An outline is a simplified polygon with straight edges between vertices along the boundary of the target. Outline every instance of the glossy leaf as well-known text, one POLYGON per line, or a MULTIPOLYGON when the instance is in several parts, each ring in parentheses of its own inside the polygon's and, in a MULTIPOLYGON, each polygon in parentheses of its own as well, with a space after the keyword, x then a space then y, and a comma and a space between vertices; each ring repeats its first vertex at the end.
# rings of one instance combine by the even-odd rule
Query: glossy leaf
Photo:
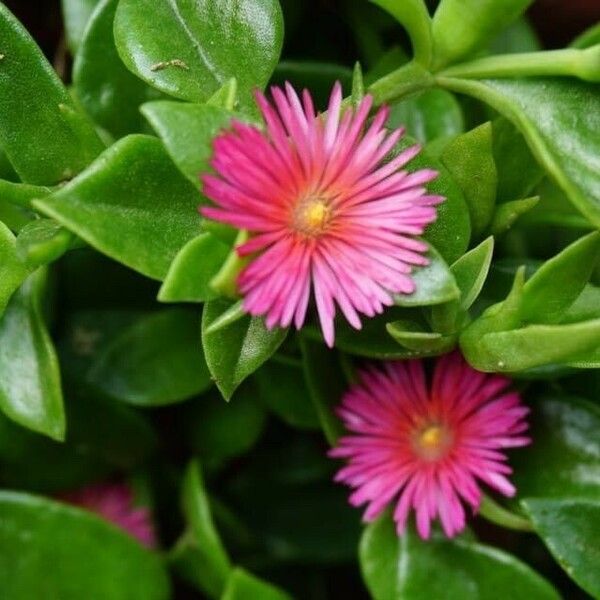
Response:
POLYGON ((506 202, 497 205, 489 230, 492 235, 498 236, 504 233, 524 214, 528 212, 538 204, 539 200, 538 196, 506 202))
POLYGON ((364 580, 374 600, 424 600, 434 598, 448 598, 466 600, 495 600, 500 597, 518 600, 558 600, 559 595, 551 586, 528 566, 509 554, 495 548, 461 538, 450 540, 438 535, 423 543, 412 530, 398 538, 392 519, 387 514, 367 526, 362 537, 359 550, 359 557, 364 580))
POLYGON ((446 64, 454 62, 471 54, 480 48, 490 39, 491 35, 501 30, 519 17, 534 0, 442 0, 439 5, 433 17, 432 30, 435 53, 435 63, 438 68, 446 64))
POLYGON ((75 58, 73 69, 73 79, 74 89, 78 99, 86 110, 99 125, 117 137, 142 130, 145 122, 139 111, 139 104, 158 96, 157 92, 131 73, 123 64, 115 47, 113 33, 113 24, 118 0, 101 0, 92 15, 75 58))
POLYGON ((394 299, 395 305, 408 307, 415 306, 427 306, 439 304, 457 299, 460 293, 450 269, 434 247, 430 246, 426 256, 430 263, 423 267, 415 267, 411 275, 416 287, 415 291, 411 294, 395 294, 394 299))
POLYGON ((566 78, 537 78, 523 79, 490 79, 478 81, 440 78, 440 82, 444 87, 473 96, 489 104, 514 123, 524 136, 531 150, 545 170, 564 191, 575 206, 595 226, 600 226, 600 171, 595 167, 600 144, 600 98, 594 84, 566 78))
POLYGON ((473 235, 479 236, 492 221, 496 196, 497 178, 497 173, 492 151, 492 124, 488 122, 452 140, 445 148, 442 154, 442 161, 464 193, 471 219, 473 235))
POLYGON ((252 575, 241 568, 237 568, 232 571, 224 592, 221 597, 221 600, 293 600, 290 595, 279 588, 252 575))
POLYGON ((204 358, 198 332, 198 318, 195 312, 184 309, 173 308, 160 311, 140 319, 109 343, 90 368, 88 379, 96 387, 111 397, 129 403, 141 406, 157 406, 183 401, 206 390, 212 383, 204 358))
POLYGON ((47 198, 33 202, 37 208, 56 220, 100 251, 145 275, 157 279, 164 278, 174 257, 186 243, 200 232, 201 220, 197 213, 198 193, 183 177, 172 163, 159 140, 149 136, 131 135, 116 143, 78 177, 47 198))
POLYGON ((600 531, 600 503, 598 497, 594 500, 568 500, 560 501, 540 499, 527 499, 522 502, 538 533, 561 566, 576 582, 594 598, 600 597, 600 549, 597 542, 600 531))
POLYGON ((68 46, 74 56, 83 37, 89 19, 100 0, 61 0, 63 18, 68 46))
POLYGON ((7 181, 0 179, 0 220, 12 230, 17 232, 21 229, 28 223, 33 220, 36 216, 31 207, 31 200, 35 198, 41 198, 49 194, 51 190, 45 187, 7 181))
POLYGON ((171 265, 164 282, 159 292, 158 300, 162 302, 203 302, 214 298, 218 295, 209 285, 211 281, 220 270, 231 250, 229 246, 210 233, 203 233, 187 243, 176 256, 171 265))
POLYGON ((510 458, 514 468, 514 480, 520 498, 541 498, 547 500, 562 500, 570 498, 581 498, 596 499, 600 498, 600 465, 597 458, 600 453, 600 438, 598 434, 600 423, 600 410, 596 404, 576 397, 553 394, 541 396, 530 403, 532 412, 529 419, 531 428, 530 434, 535 443, 518 451, 510 458))
POLYGON ((2 42, 2 58, 0 62, 0 144, 22 180, 28 183, 51 185, 69 179, 86 167, 101 151, 103 146, 88 118, 75 104, 42 53, 28 33, 3 4, 0 4, 0 38, 2 42))
POLYGON ((450 268, 461 294, 460 305, 465 310, 470 307, 479 295, 487 277, 491 263, 494 247, 494 240, 492 236, 485 240, 458 259, 450 268))
POLYGON ((387 124, 388 128, 406 126, 407 133, 422 143, 438 139, 445 139, 458 135, 464 131, 464 120, 461 107, 454 96, 445 90, 433 89, 424 92, 418 96, 405 99, 391 106, 390 115, 387 124))
POLYGON ((204 104, 187 104, 169 101, 156 101, 144 105, 141 110, 163 141, 167 151, 181 171, 197 188, 200 184, 200 175, 208 171, 209 167, 208 163, 213 151, 213 138, 223 129, 229 126, 234 113, 221 107, 204 104))
POLYGON ((422 356, 436 355, 450 351, 456 343, 456 335, 444 335, 440 333, 425 330, 416 323, 411 321, 396 321, 387 324, 386 328, 390 336, 400 344, 417 355, 422 356))
POLYGON ((0 409, 13 420, 23 426, 51 437, 57 440, 63 440, 65 433, 65 419, 58 361, 55 350, 43 320, 41 301, 45 285, 46 275, 44 271, 39 270, 30 276, 17 292, 13 295, 0 322, 0 409))
POLYGON ((112 600, 165 600, 170 596, 168 579, 157 555, 149 551, 113 525, 86 511, 32 495, 3 491, 0 495, 0 509, 3 516, 0 522, 0 548, 3 559, 0 564, 0 577, 3 593, 12 600, 30 600, 34 598, 60 598, 66 600, 84 597, 90 600, 102 600, 108 598, 112 600))
POLYGON ((196 102, 206 100, 230 78, 236 77, 243 102, 249 103, 252 88, 265 86, 278 60, 282 44, 283 26, 281 11, 277 0, 246 0, 242 3, 224 4, 216 0, 201 0, 191 4, 182 0, 120 0, 115 21, 115 40, 121 59, 131 71, 155 87, 175 97, 196 102), (147 29, 148 13, 160 27, 147 29))
POLYGON ((18 236, 16 242, 17 251, 22 260, 32 268, 52 262, 64 254, 70 247, 74 240, 73 234, 51 219, 36 219, 23 227, 18 236))
POLYGON ((202 342, 208 367, 217 386, 226 400, 230 399, 236 389, 245 378, 257 369, 274 353, 285 338, 287 333, 286 329, 276 328, 270 331, 266 327, 262 319, 248 316, 228 326, 210 334, 206 332, 211 323, 230 307, 231 303, 225 300, 212 300, 205 304, 202 317, 202 342))
POLYGON ((18 254, 16 244, 16 239, 10 230, 0 221, 0 318, 12 295, 29 274, 30 270, 18 254))

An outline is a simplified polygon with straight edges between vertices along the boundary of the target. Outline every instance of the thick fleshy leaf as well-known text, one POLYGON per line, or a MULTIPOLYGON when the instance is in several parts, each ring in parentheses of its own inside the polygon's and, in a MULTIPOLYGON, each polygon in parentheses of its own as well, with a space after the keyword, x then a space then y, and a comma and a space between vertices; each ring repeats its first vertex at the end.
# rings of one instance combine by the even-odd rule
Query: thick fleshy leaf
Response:
POLYGON ((0 577, 3 593, 12 600, 30 600, 34 598, 86 598, 90 600, 165 600, 170 597, 168 577, 157 555, 144 548, 127 534, 89 512, 50 500, 22 493, 2 491, 0 495, 0 553, 4 559, 0 562, 0 577))
POLYGON ((600 452, 600 410, 596 404, 576 397, 568 396, 560 396, 555 394, 538 398, 530 404, 532 412, 530 419, 531 429, 530 434, 534 443, 515 454, 511 461, 514 467, 513 478, 520 498, 533 498, 554 499, 581 498, 598 499, 600 495, 600 466, 598 459, 600 452))
POLYGON ((433 598, 448 598, 464 600, 496 600, 500 598, 510 598, 516 600, 557 600, 561 597, 550 585, 529 567, 513 556, 495 548, 463 539, 448 540, 438 535, 424 543, 410 530, 398 538, 392 519, 387 514, 365 528, 360 544, 359 555, 363 578, 374 600, 429 600, 433 598))
POLYGON ((425 143, 441 138, 445 139, 461 134, 464 130, 464 120, 461 107, 455 97, 447 91, 439 89, 431 89, 416 97, 407 98, 391 106, 390 116, 387 123, 388 127, 396 127, 405 126, 408 133, 420 142, 425 143))
POLYGON ((471 95, 489 104, 514 123, 520 130, 538 161, 552 178, 565 192, 576 208, 596 226, 600 226, 600 171, 597 167, 597 157, 600 150, 600 97, 594 84, 567 78, 545 78, 538 77, 525 79, 487 79, 482 81, 439 78, 440 83, 449 89, 471 95))
POLYGON ((198 332, 198 315, 192 310, 174 308, 160 311, 141 318, 110 342, 92 364, 88 376, 89 382, 113 398, 136 405, 150 407, 183 401, 206 390, 212 383, 204 358, 198 332))
POLYGON ((600 597, 600 548, 597 543, 600 532, 600 501, 597 496, 595 500, 566 500, 526 499, 523 504, 538 533, 563 569, 584 589, 594 598, 600 597))
POLYGON ((103 145, 86 115, 77 107, 38 47, 28 33, 3 4, 0 4, 0 38, 2 42, 0 65, 0 144, 16 171, 24 182, 48 185, 58 183, 72 177, 88 165, 103 150, 103 145))
POLYGON ((455 345, 457 341, 457 335, 444 335, 440 333, 428 331, 413 321, 397 321, 387 324, 386 328, 390 336, 400 344, 409 350, 415 353, 415 357, 420 356, 427 356, 441 354, 450 351, 455 345))
POLYGON ((51 188, 20 183, 16 183, 0 179, 0 220, 13 231, 18 232, 28 223, 35 219, 36 216, 30 204, 32 199, 44 197, 50 193, 51 188))
POLYGON ((83 173, 49 197, 34 202, 36 207, 59 222, 98 250, 145 275, 157 279, 164 278, 174 257, 186 243, 200 232, 201 220, 197 212, 199 196, 196 190, 177 170, 158 139, 149 136, 133 135, 120 140, 109 149, 83 173))
POLYGON ((61 0, 63 19, 68 46, 74 56, 83 37, 86 26, 96 6, 100 0, 61 0))
POLYGON ((47 277, 43 270, 38 270, 28 278, 18 291, 13 295, 0 322, 0 409, 9 417, 21 425, 59 440, 64 439, 65 429, 65 419, 58 361, 55 350, 43 320, 41 303, 47 277))
POLYGON ((220 270, 231 251, 230 247, 215 236, 207 232, 188 242, 180 251, 172 262, 164 282, 159 292, 158 300, 162 302, 203 302, 215 298, 218 294, 208 285, 220 270))
POLYGON ((492 35, 498 32, 515 20, 522 14, 534 0, 442 0, 438 6, 433 18, 432 30, 435 50, 435 63, 438 68, 442 66, 456 61, 471 54, 486 44, 492 35))
POLYGON ((266 85, 278 60, 283 38, 283 24, 280 6, 277 0, 254 0, 225 4, 217 0, 201 0, 191 3, 181 0, 120 0, 114 28, 117 48, 123 61, 132 72, 155 87, 175 97, 197 102, 207 99, 232 77, 237 79, 243 102, 249 102, 251 89, 266 85), (160 27, 147 28, 149 13, 160 27))
POLYGON ((534 28, 524 16, 514 22, 496 36, 488 47, 489 53, 493 55, 513 53, 535 52, 543 49, 534 28))
POLYGON ((12 295, 29 274, 30 270, 27 265, 20 257, 17 251, 16 240, 11 231, 0 221, 0 319, 12 295))
POLYGON ((478 297, 487 277, 491 263, 494 247, 494 241, 493 237, 489 237, 456 261, 450 268, 461 294, 460 304, 463 309, 468 309, 478 297))
POLYGON ((344 431, 342 423, 335 415, 333 410, 341 400, 342 395, 345 390, 345 380, 337 357, 333 350, 329 350, 322 345, 307 338, 300 338, 303 362, 304 374, 307 387, 322 429, 329 444, 333 446, 344 431))
POLYGON ((73 234, 52 219, 36 219, 23 227, 19 233, 16 242, 17 251, 22 260, 32 268, 52 262, 64 254, 71 246, 74 240, 73 234))
POLYGON ((489 230, 492 235, 498 236, 509 230, 518 218, 522 215, 528 212, 538 204, 539 200, 539 196, 506 202, 497 205, 489 230))
POLYGON ((416 286, 415 291, 411 294, 398 294, 394 296, 395 305, 407 307, 418 306, 430 306, 447 302, 457 299, 460 293, 453 276, 447 264, 434 247, 430 246, 426 256, 430 263, 423 267, 415 267, 411 276, 416 286))
POLYGON ((239 320, 228 326, 211 333, 206 333, 209 326, 231 306, 231 302, 220 299, 210 301, 205 304, 202 317, 202 342, 208 367, 215 382, 225 399, 229 400, 242 381, 257 369, 276 351, 287 335, 287 329, 276 328, 270 331, 266 328, 263 319, 249 316, 239 320))
POLYGON ((496 167, 492 151, 492 126, 489 122, 475 128, 451 141, 444 149, 441 157, 444 164, 462 190, 469 210, 473 235, 477 236, 481 234, 491 222, 493 215, 496 197, 497 177, 496 167))
POLYGON ((118 0, 101 0, 91 17, 75 59, 73 67, 73 81, 75 94, 86 110, 99 125, 117 137, 142 130, 145 125, 145 121, 139 111, 139 105, 159 95, 156 91, 134 75, 125 67, 118 54, 114 43, 113 24, 118 0))
POLYGON ((272 584, 258 578, 241 568, 237 568, 232 571, 220 600, 292 600, 292 597, 286 592, 272 584))
POLYGON ((302 362, 297 359, 276 354, 254 374, 258 385, 259 400, 285 422, 293 427, 305 429, 319 429, 320 422, 305 379, 302 362))
POLYGON ((183 174, 196 186, 200 185, 200 175, 209 169, 208 163, 213 151, 213 139, 219 131, 227 127, 234 116, 232 112, 220 107, 203 104, 187 104, 170 101, 156 101, 144 105, 141 110, 163 141, 168 152, 183 174))
POLYGON ((232 571, 232 565, 214 524, 211 511, 209 498, 205 486, 202 471, 198 461, 193 461, 188 465, 183 479, 182 500, 183 508, 188 530, 187 535, 175 550, 172 558, 176 567, 182 570, 182 575, 192 579, 196 586, 213 598, 219 598, 225 588, 226 583, 232 571), (184 547, 186 560, 182 562, 184 547))

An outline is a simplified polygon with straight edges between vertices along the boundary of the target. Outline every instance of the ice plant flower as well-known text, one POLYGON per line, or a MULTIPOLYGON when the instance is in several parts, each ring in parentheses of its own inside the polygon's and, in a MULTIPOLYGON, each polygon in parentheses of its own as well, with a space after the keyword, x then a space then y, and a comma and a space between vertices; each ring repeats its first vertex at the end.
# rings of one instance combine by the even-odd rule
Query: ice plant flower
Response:
POLYGON ((347 459, 348 464, 337 473, 336 480, 355 488, 349 500, 354 507, 366 503, 365 520, 372 521, 390 504, 395 505, 393 515, 399 536, 404 532, 410 510, 414 508, 418 533, 424 539, 429 538, 432 520, 439 519, 446 535, 450 538, 465 528, 465 503, 477 511, 482 496, 480 482, 507 496, 513 496, 516 490, 507 478, 511 472, 504 449, 527 445, 531 440, 524 435, 528 427, 525 418, 528 412, 517 393, 509 388, 510 382, 503 376, 478 372, 469 366, 457 351, 438 359, 429 384, 421 361, 390 362, 362 371, 361 382, 347 392, 337 411, 350 434, 340 439, 338 445, 329 453, 333 457, 347 459))
POLYGON ((123 483, 101 483, 90 485, 80 489, 60 494, 59 499, 63 501, 88 510, 97 514, 127 532, 145 546, 151 548, 156 546, 155 534, 150 512, 146 507, 134 506, 133 492, 129 486, 123 483))
POLYGON ((388 133, 384 126, 390 110, 386 107, 381 107, 368 126, 366 122, 374 100, 367 94, 356 109, 342 110, 342 87, 337 83, 333 88, 326 115, 316 115, 310 93, 304 89, 301 100, 288 83, 284 89, 272 87, 272 105, 260 91, 254 94, 266 125, 266 131, 238 122, 215 138, 211 165, 215 173, 202 175, 203 193, 217 205, 199 208, 204 216, 248 231, 252 237, 237 248, 239 256, 253 256, 237 280, 247 313, 266 316, 267 328, 304 325, 309 299, 314 296, 325 341, 331 347, 334 342, 334 318, 337 305, 352 326, 361 329, 359 314, 373 316, 393 303, 393 294, 411 294, 416 287, 410 275, 413 265, 426 265, 426 243, 416 239, 436 217, 436 205, 443 201, 443 197, 428 194, 424 185, 438 175, 434 170, 424 169, 409 173, 402 169, 421 149, 414 145, 384 162, 404 132, 400 129, 388 133))

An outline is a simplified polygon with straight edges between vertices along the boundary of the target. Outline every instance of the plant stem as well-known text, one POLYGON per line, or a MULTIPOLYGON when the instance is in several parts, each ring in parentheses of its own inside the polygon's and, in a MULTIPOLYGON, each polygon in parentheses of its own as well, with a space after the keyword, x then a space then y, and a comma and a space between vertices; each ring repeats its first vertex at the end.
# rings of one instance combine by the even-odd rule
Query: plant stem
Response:
POLYGON ((416 92, 432 87, 434 83, 434 79, 431 73, 415 62, 410 62, 376 81, 368 88, 368 92, 374 96, 374 105, 379 105, 383 103, 391 103, 416 92))
POLYGON ((522 516, 516 514, 503 507, 487 496, 483 495, 479 510, 479 514, 489 521, 505 528, 522 531, 533 531, 533 525, 529 520, 522 516))
POLYGON ((471 78, 537 76, 547 75, 562 76, 574 76, 587 81, 596 82, 600 81, 600 44, 584 50, 574 49, 568 49, 538 52, 492 56, 453 66, 438 73, 439 77, 448 77, 471 78))

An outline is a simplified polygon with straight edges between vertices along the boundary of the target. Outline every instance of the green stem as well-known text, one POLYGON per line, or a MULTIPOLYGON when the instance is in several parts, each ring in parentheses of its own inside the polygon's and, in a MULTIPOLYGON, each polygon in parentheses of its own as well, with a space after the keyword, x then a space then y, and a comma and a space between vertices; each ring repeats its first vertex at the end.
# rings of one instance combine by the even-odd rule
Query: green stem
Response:
POLYGON ((516 514, 503 507, 487 496, 483 495, 479 510, 479 514, 489 521, 505 528, 522 531, 534 531, 532 523, 524 517, 516 514))
POLYGON ((409 95, 433 86, 434 82, 433 76, 419 64, 415 62, 410 62, 376 81, 368 88, 368 92, 373 95, 375 105, 379 105, 383 103, 391 103, 409 95))
POLYGON ((237 253, 236 247, 248 240, 248 233, 244 230, 240 230, 234 243, 230 253, 219 271, 210 282, 209 286, 220 295, 235 299, 239 299, 236 282, 237 277, 247 262, 248 258, 240 258, 237 253))
POLYGON ((547 75, 560 76, 574 76, 587 81, 596 82, 600 81, 600 44, 584 50, 574 49, 568 49, 540 52, 491 56, 460 64, 447 68, 439 73, 439 77, 452 77, 469 78, 539 76, 547 75))

